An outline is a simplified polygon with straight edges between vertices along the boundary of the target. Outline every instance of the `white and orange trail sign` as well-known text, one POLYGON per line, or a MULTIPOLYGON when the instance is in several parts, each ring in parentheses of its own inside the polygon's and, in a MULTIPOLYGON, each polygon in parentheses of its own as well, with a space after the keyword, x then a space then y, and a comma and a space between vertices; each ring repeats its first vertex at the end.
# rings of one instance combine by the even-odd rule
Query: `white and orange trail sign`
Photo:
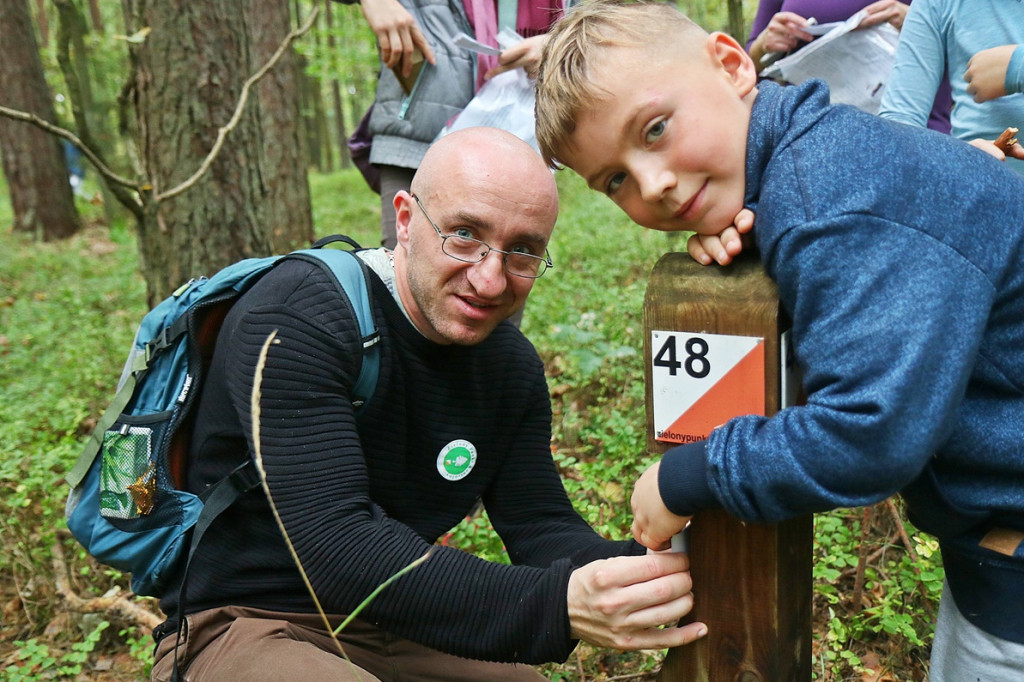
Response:
POLYGON ((706 439, 712 430, 735 416, 750 414, 765 415, 765 346, 763 337, 757 337, 664 331, 652 331, 652 369, 654 426, 656 440, 676 444, 695 442, 706 439))

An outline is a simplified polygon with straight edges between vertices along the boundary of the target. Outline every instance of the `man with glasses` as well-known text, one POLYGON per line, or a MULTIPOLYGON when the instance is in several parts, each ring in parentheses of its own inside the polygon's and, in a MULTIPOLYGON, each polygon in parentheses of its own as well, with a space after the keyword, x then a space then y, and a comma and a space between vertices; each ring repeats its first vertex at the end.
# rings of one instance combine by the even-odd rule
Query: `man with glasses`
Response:
MULTIPOLYGON (((386 587, 338 635, 346 660, 324 625, 261 490, 246 493, 210 526, 189 567, 186 618, 178 660, 188 680, 416 680, 473 681, 542 679, 529 664, 566 659, 579 639, 625 650, 683 645, 704 633, 702 624, 674 625, 692 606, 687 558, 681 554, 649 554, 635 543, 601 539, 572 509, 550 455, 550 403, 542 361, 518 329, 503 320, 522 307, 534 283, 553 266, 547 246, 557 215, 557 190, 551 173, 531 147, 503 131, 481 128, 457 132, 435 143, 424 159, 409 192, 396 195, 398 247, 362 252, 371 271, 374 319, 380 332, 380 375, 374 394, 357 416, 350 394, 359 369, 360 336, 357 322, 321 269, 300 261, 285 261, 239 299, 226 318, 203 392, 193 435, 189 486, 198 492, 252 455, 250 395, 261 346, 272 331, 278 332, 261 376, 260 444, 269 490, 311 588, 334 629, 379 585, 429 551, 430 557, 386 587), (513 565, 493 563, 435 542, 482 502, 513 565)), ((177 585, 172 585, 160 604, 169 620, 159 628, 153 680, 170 679, 178 618, 177 585)))

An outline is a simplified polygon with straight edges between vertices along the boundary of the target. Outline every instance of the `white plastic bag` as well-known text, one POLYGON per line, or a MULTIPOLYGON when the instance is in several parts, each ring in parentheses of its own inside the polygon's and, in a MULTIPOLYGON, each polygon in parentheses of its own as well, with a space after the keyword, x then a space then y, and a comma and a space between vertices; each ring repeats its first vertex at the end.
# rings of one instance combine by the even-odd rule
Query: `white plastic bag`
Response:
POLYGON ((535 99, 534 84, 521 67, 499 74, 485 83, 463 111, 439 133, 438 137, 460 129, 479 126, 494 127, 508 131, 525 141, 540 153, 536 138, 534 106, 535 99))

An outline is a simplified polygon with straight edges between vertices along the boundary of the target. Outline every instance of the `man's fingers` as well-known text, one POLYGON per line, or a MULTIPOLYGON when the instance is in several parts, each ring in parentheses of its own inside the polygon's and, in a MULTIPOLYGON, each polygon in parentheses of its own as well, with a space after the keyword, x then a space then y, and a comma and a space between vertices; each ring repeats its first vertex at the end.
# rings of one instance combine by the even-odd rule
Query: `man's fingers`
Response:
POLYGON ((707 626, 702 623, 691 623, 686 625, 677 627, 655 628, 637 631, 631 631, 613 639, 609 646, 621 650, 665 649, 689 644, 707 634, 707 626))
POLYGON ((632 613, 627 620, 627 625, 638 630, 650 629, 662 627, 673 627, 692 610, 694 601, 693 593, 687 593, 670 602, 632 613))

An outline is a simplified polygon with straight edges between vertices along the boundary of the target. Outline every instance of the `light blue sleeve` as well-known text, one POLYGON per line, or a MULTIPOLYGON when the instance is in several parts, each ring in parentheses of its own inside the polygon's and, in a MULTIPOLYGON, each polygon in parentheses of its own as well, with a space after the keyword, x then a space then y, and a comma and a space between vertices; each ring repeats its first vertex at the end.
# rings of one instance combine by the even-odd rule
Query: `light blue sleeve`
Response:
POLYGON ((938 14, 937 3, 930 0, 913 0, 902 28, 893 66, 881 100, 879 114, 884 118, 921 127, 926 127, 939 84, 945 72, 945 37, 938 14))
POLYGON ((1007 71, 1004 83, 1005 90, 1007 94, 1018 93, 1024 92, 1024 45, 1017 45, 1008 64, 1007 71))

